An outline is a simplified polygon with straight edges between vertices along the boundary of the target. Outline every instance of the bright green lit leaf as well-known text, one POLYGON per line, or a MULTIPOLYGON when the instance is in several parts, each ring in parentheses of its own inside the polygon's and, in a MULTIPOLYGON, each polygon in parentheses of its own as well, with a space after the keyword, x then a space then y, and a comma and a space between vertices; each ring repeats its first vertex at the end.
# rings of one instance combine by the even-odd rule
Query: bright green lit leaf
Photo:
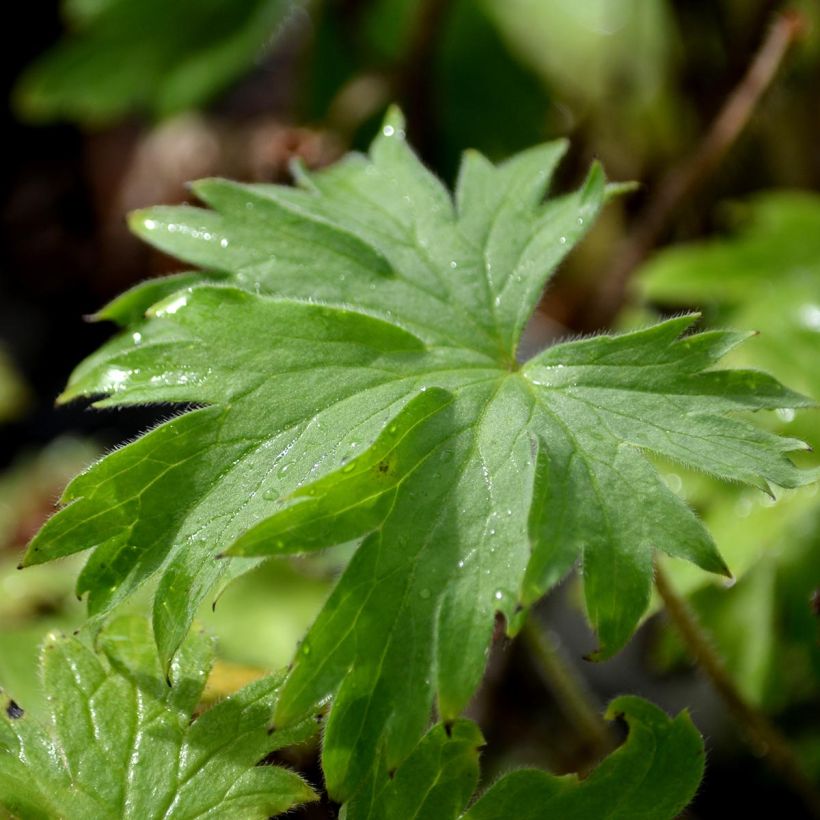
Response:
MULTIPOLYGON (((763 373, 711 369, 745 335, 719 332, 682 337, 695 317, 681 317, 642 331, 558 344, 520 366, 515 360, 519 337, 553 270, 588 227, 611 192, 596 165, 579 191, 542 201, 564 143, 535 147, 496 167, 474 151, 465 155, 454 198, 423 168, 404 141, 402 119, 393 111, 368 156, 354 155, 317 174, 299 173, 300 187, 245 186, 209 179, 195 189, 212 208, 155 208, 133 216, 134 228, 161 249, 228 278, 171 293, 76 370, 63 398, 102 395, 99 406, 160 402, 199 404, 101 461, 69 485, 60 511, 31 543, 25 562, 35 564, 95 546, 78 586, 93 613, 103 613, 155 575, 154 629, 162 658, 171 659, 199 605, 216 583, 268 556, 315 549, 362 537, 357 551, 301 646, 277 706, 277 726, 296 721, 334 695, 324 743, 324 769, 331 794, 346 799, 366 774, 381 744, 391 769, 411 752, 427 724, 434 700, 443 719, 456 718, 481 680, 497 611, 510 623, 581 560, 588 610, 605 658, 626 643, 650 600, 653 550, 662 550, 717 573, 726 570, 705 528, 656 475, 643 453, 658 453, 729 481, 795 486, 812 480, 784 455, 805 445, 761 431, 730 413, 806 403, 763 373)), ((149 282, 108 313, 126 324, 155 285, 149 282)))
POLYGON ((273 676, 251 684, 191 722, 212 661, 212 643, 195 633, 183 645, 170 671, 170 687, 163 676, 148 625, 143 619, 131 616, 116 619, 100 635, 96 654, 75 638, 50 635, 42 649, 43 684, 48 696, 49 724, 37 724, 18 703, 3 694, 0 718, 0 806, 24 818, 91 818, 132 819, 244 817, 264 819, 315 798, 311 788, 297 775, 280 767, 256 765, 276 749, 306 740, 315 730, 315 722, 310 720, 281 732, 268 731, 281 680, 273 676))
POLYGON ((366 785, 344 808, 343 820, 402 820, 412 817, 442 820, 500 820, 511 817, 535 820, 672 820, 692 798, 702 778, 704 763, 703 741, 685 712, 672 719, 655 706, 639 698, 626 695, 610 703, 607 718, 624 717, 630 730, 626 741, 582 781, 576 775, 557 776, 539 770, 519 770, 506 775, 491 786, 465 814, 461 814, 478 782, 478 754, 484 740, 475 724, 465 720, 456 721, 447 732, 441 724, 433 728, 391 778, 383 768, 374 773, 366 785))
POLYGON ((18 104, 25 114, 34 119, 68 118, 95 124, 106 123, 135 111, 164 116, 203 104, 250 67, 290 15, 293 5, 289 0, 246 0, 240 3, 211 0, 74 0, 65 8, 72 25, 72 33, 38 61, 24 75, 16 91, 18 104))

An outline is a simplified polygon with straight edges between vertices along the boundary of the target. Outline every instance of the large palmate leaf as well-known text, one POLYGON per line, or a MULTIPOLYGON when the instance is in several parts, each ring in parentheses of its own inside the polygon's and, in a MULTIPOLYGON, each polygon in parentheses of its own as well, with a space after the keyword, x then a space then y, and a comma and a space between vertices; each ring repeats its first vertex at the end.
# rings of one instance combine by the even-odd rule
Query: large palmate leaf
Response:
POLYGON ((673 819, 692 798, 700 782, 704 766, 703 741, 685 712, 672 719, 659 709, 638 697, 623 696, 610 703, 607 718, 624 717, 630 730, 626 741, 582 781, 574 775, 556 776, 539 770, 517 770, 496 781, 466 813, 462 813, 478 783, 478 755, 484 738, 471 721, 459 720, 447 729, 439 724, 426 734, 406 761, 390 776, 384 767, 374 771, 365 786, 343 810, 344 820, 405 820, 409 818, 435 818, 439 820, 502 820, 513 817, 529 820, 661 820, 673 819))
POLYGON ((135 110, 163 116, 203 104, 248 68, 267 45, 295 6, 293 0, 249 0, 239 3, 226 0, 100 0, 73 0, 65 3, 65 13, 72 30, 64 40, 38 60, 23 77, 16 91, 21 108, 28 116, 39 119, 68 118, 96 124, 121 117, 135 110))
POLYGON ((77 639, 51 635, 42 648, 42 669, 50 716, 48 726, 35 723, 18 703, 3 695, 0 717, 0 805, 18 817, 81 820, 88 818, 258 818, 262 820, 315 797, 311 789, 299 776, 283 768, 257 765, 274 750, 304 740, 315 731, 315 722, 309 720, 282 732, 268 732, 270 717, 282 678, 271 676, 248 686, 190 722, 212 662, 212 642, 197 633, 185 643, 171 669, 168 683, 162 673, 146 620, 129 615, 115 620, 100 634, 97 654, 77 639))
POLYGON ((520 366, 516 359, 517 342, 549 275, 603 206, 608 190, 597 165, 579 191, 542 202, 562 142, 533 148, 496 167, 476 153, 466 153, 454 198, 420 164, 404 141, 401 118, 392 113, 368 156, 354 155, 321 173, 299 176, 300 187, 244 186, 210 179, 195 188, 212 209, 156 208, 134 216, 135 228, 160 248, 217 273, 169 294, 178 281, 135 289, 104 312, 129 328, 79 367, 63 398, 103 395, 99 407, 159 401, 199 405, 102 460, 68 486, 61 510, 31 544, 24 562, 36 563, 95 547, 78 585, 93 613, 103 612, 155 575, 154 629, 162 658, 171 659, 197 607, 215 584, 264 556, 301 552, 363 538, 298 654, 277 706, 277 723, 288 724, 334 694, 324 745, 324 765, 330 792, 343 799, 353 792, 382 742, 391 768, 408 755, 424 730, 434 701, 442 718, 452 719, 464 708, 481 677, 497 611, 511 623, 580 559, 589 614, 605 657, 624 645, 648 604, 654 549, 687 559, 712 572, 727 571, 706 530, 656 474, 642 453, 658 453, 723 478, 765 487, 769 481, 791 487, 809 480, 783 454, 804 445, 774 436, 728 414, 736 410, 802 405, 805 401, 763 373, 709 369, 745 335, 717 331, 681 338, 695 317, 679 317, 639 332, 560 343, 520 366), (144 319, 135 319, 160 293, 144 319))

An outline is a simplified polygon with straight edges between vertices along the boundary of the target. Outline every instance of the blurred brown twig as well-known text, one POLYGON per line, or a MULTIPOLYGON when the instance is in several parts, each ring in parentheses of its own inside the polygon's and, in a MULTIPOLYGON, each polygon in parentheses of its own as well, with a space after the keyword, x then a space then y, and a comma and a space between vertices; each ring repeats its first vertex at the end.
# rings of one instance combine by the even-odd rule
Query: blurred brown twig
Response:
POLYGON ((681 203, 697 189, 721 161, 746 127, 765 92, 771 84, 791 47, 798 39, 804 27, 803 19, 797 12, 786 11, 776 14, 760 47, 754 55, 745 74, 726 100, 696 150, 667 173, 636 218, 634 230, 625 237, 612 265, 603 278, 602 285, 591 306, 587 307, 582 323, 587 329, 609 327, 626 300, 629 279, 663 236, 681 203))

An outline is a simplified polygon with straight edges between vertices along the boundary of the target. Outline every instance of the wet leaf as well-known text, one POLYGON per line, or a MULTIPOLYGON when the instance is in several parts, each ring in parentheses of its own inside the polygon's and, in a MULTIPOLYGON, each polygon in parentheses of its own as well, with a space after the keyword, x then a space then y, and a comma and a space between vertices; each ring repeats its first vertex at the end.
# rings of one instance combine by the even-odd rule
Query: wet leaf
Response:
POLYGON ((645 454, 660 454, 726 480, 767 488, 769 482, 791 487, 811 481, 813 473, 796 469, 785 455, 805 445, 760 430, 733 412, 804 404, 806 400, 760 372, 714 370, 717 360, 747 335, 721 331, 685 336, 696 316, 684 316, 632 333, 564 342, 519 365, 516 355, 520 335, 553 270, 586 230, 610 194, 598 165, 576 192, 542 201, 553 170, 566 146, 561 141, 533 148, 496 167, 474 151, 465 155, 454 198, 423 168, 405 142, 402 119, 392 111, 368 156, 354 155, 318 174, 299 173, 299 189, 204 180, 195 190, 212 208, 156 208, 134 215, 135 230, 164 250, 227 278, 191 286, 167 296, 76 370, 63 399, 99 395, 98 406, 165 402, 195 406, 101 461, 68 486, 62 509, 31 543, 25 559, 29 565, 95 547, 78 583, 94 614, 103 613, 152 577, 159 577, 152 620, 162 659, 172 659, 198 606, 215 586, 264 558, 361 541, 352 559, 303 643, 277 703, 277 726, 295 722, 333 695, 322 754, 330 794, 346 799, 367 773, 381 745, 391 768, 408 756, 426 727, 433 701, 444 720, 457 718, 481 680, 497 611, 511 624, 580 560, 589 615, 600 641, 598 657, 610 656, 627 641, 648 605, 654 550, 682 557, 713 573, 727 571, 708 533, 682 501, 662 482, 645 454))
POLYGON ((90 818, 191 818, 220 817, 267 818, 314 798, 312 790, 300 777, 284 768, 258 764, 273 750, 305 740, 316 730, 312 720, 282 732, 268 732, 281 678, 272 676, 252 683, 191 721, 212 662, 212 643, 200 634, 193 634, 184 644, 171 669, 168 684, 163 676, 147 621, 132 615, 116 619, 99 635, 96 653, 76 638, 50 635, 42 647, 43 684, 48 696, 49 722, 39 725, 16 700, 3 693, 0 720, 0 805, 20 818, 90 818))

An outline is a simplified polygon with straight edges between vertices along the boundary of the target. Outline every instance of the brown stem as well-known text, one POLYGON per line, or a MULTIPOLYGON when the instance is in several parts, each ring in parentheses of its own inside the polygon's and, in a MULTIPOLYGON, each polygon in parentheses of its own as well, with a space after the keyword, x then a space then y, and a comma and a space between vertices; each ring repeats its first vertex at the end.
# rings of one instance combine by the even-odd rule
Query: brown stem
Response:
POLYGON ((695 152, 669 171, 636 219, 636 228, 624 241, 603 281, 603 286, 588 314, 584 325, 597 328, 609 326, 625 301, 627 286, 631 275, 645 259, 662 236, 679 206, 707 177, 734 144, 749 122, 764 93, 770 85, 790 48, 803 29, 803 19, 796 12, 785 12, 776 15, 761 46, 755 54, 744 76, 726 100, 695 152))
POLYGON ((665 572, 656 563, 655 576, 656 588, 665 605, 667 615, 678 631, 686 647, 702 672, 706 675, 727 707, 744 730, 743 736, 755 753, 767 761, 802 799, 814 817, 820 818, 820 794, 807 776, 785 737, 769 718, 746 700, 736 686, 714 646, 687 603, 672 586, 665 572))

